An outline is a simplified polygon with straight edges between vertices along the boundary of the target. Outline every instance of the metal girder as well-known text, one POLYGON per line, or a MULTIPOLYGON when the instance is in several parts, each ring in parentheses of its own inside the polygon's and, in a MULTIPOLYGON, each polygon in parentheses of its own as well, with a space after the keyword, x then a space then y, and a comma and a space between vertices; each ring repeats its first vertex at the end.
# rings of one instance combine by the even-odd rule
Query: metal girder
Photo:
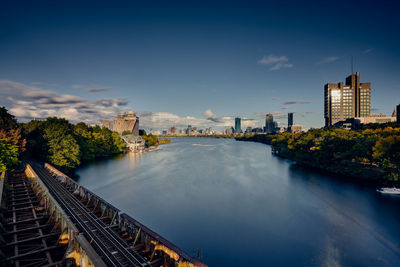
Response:
POLYGON ((38 221, 43 220, 49 217, 47 216, 40 216, 42 217, 33 218, 29 219, 16 222, 15 222, 4 224, 4 226, 9 226, 19 224, 35 221, 38 221))
POLYGON ((57 233, 53 233, 42 235, 41 235, 34 237, 26 239, 20 240, 13 242, 5 244, 4 248, 5 247, 14 246, 24 243, 26 243, 32 241, 43 239, 53 236, 59 235, 62 233, 60 232, 55 232, 57 233))
POLYGON ((31 227, 27 228, 14 231, 9 231, 4 233, 3 235, 8 235, 13 234, 17 233, 16 234, 29 231, 39 229, 37 228, 42 228, 42 229, 47 227, 51 227, 54 226, 55 223, 48 223, 50 224, 46 224, 38 226, 31 227))
POLYGON ((26 253, 20 254, 16 256, 9 257, 4 260, 8 261, 13 260, 17 260, 22 258, 24 257, 31 256, 38 253, 47 252, 51 250, 52 250, 64 247, 66 245, 56 245, 52 246, 49 246, 49 247, 36 250, 31 251, 26 253))

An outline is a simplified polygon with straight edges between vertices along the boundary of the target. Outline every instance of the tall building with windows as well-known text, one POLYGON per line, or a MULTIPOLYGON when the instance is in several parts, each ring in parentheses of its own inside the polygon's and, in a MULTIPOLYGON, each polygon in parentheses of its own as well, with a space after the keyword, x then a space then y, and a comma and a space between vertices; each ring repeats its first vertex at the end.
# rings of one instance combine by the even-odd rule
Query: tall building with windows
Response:
POLYGON ((275 124, 273 119, 273 115, 270 113, 269 112, 266 116, 265 128, 265 132, 268 133, 274 133, 275 131, 275 124))
POLYGON ((235 118, 235 133, 241 133, 241 118, 235 118))
POLYGON ((293 113, 288 113, 288 124, 287 131, 290 132, 291 132, 291 131, 293 124, 293 113))
POLYGON ((360 75, 358 71, 357 73, 351 75, 346 78, 345 83, 341 82, 337 83, 327 83, 324 87, 324 108, 325 126, 330 126, 336 123, 336 122, 345 120, 349 118, 362 117, 366 117, 370 116, 371 82, 361 83, 360 80, 360 75))

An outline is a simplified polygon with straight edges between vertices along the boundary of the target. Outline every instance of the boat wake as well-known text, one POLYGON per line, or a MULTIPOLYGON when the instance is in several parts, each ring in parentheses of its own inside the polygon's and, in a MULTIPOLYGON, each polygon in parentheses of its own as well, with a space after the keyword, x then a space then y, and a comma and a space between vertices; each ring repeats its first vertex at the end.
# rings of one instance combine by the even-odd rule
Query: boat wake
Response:
POLYGON ((212 147, 215 145, 203 144, 192 144, 192 146, 201 146, 208 147, 212 147))

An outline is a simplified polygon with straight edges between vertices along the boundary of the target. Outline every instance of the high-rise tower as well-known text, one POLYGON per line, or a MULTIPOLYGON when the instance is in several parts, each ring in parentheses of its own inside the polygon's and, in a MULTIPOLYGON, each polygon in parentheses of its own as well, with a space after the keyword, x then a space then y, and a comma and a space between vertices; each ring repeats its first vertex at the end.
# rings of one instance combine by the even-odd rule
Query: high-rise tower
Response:
POLYGON ((290 132, 291 132, 291 129, 293 125, 293 113, 288 113, 288 124, 287 131, 290 132))
POLYGON ((266 116, 265 128, 265 132, 268 133, 274 133, 275 131, 275 125, 273 119, 273 115, 270 113, 269 112, 266 116))
POLYGON ((371 82, 361 83, 360 80, 360 75, 358 71, 357 73, 351 75, 346 78, 345 85, 343 82, 335 83, 327 83, 324 87, 324 108, 325 126, 330 126, 336 123, 336 122, 344 120, 348 118, 361 117, 366 117, 370 116, 371 82))
POLYGON ((241 118, 235 118, 235 133, 241 133, 241 118))

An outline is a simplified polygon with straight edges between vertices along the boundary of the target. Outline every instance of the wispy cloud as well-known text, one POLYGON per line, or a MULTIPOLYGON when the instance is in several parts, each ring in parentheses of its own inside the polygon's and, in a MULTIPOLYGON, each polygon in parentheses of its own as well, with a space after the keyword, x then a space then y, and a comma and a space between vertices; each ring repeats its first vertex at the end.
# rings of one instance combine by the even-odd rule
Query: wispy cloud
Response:
POLYGON ((367 54, 373 51, 373 50, 374 49, 371 48, 367 49, 362 52, 363 54, 367 54))
POLYGON ((42 82, 31 82, 32 85, 39 86, 44 85, 44 83, 42 82))
POLYGON ((339 59, 339 57, 333 56, 329 56, 331 57, 326 57, 317 62, 316 65, 319 65, 333 62, 339 59))
POLYGON ((36 86, 43 86, 41 87, 46 86, 57 86, 57 84, 53 83, 49 83, 45 82, 35 81, 36 82, 32 82, 29 84, 36 86))
POLYGON ((92 93, 106 91, 113 89, 110 87, 97 87, 93 88, 86 88, 87 91, 92 93))
POLYGON ((91 86, 84 85, 78 84, 73 84, 71 87, 75 89, 84 89, 89 92, 92 93, 107 91, 113 89, 112 87, 105 87, 91 86))
POLYGON ((284 102, 283 101, 283 105, 287 105, 300 104, 308 104, 313 102, 310 100, 289 100, 284 102))
POLYGON ((276 56, 271 54, 271 55, 266 56, 264 55, 257 63, 261 65, 268 66, 270 71, 277 70, 284 68, 292 68, 294 65, 290 63, 287 57, 288 56, 276 56))

